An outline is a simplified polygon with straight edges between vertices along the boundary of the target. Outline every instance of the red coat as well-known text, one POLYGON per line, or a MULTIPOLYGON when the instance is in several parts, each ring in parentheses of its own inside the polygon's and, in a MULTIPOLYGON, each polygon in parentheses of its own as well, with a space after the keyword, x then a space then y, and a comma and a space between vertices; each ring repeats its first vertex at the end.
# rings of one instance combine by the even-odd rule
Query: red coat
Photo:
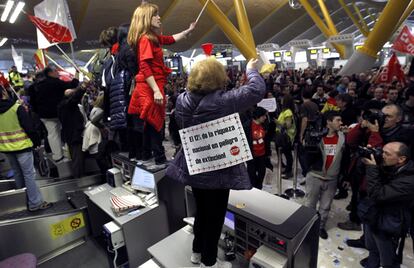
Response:
POLYGON ((136 84, 133 92, 128 110, 129 114, 137 114, 141 119, 150 124, 158 131, 160 131, 164 125, 165 115, 165 108, 166 100, 164 91, 164 87, 167 77, 171 71, 169 68, 164 65, 162 45, 166 45, 173 44, 175 41, 172 36, 158 36, 159 44, 154 44, 148 37, 144 36, 140 38, 137 51, 138 51, 137 56, 139 64, 139 71, 135 78, 136 84), (153 96, 154 95, 153 91, 146 82, 146 78, 153 76, 164 98, 163 106, 155 104, 153 96))
MULTIPOLYGON (((359 145, 363 145, 365 144, 370 145, 374 148, 381 147, 383 146, 383 140, 379 132, 371 132, 367 129, 361 128, 360 124, 358 124, 348 132, 346 136, 346 142, 350 149, 356 151, 359 145)), ((351 160, 348 169, 348 174, 352 174, 352 170, 356 167, 357 159, 358 159, 355 155, 351 160)), ((365 191, 367 186, 367 182, 365 176, 360 182, 360 191, 365 191)), ((349 179, 351 178, 346 178, 349 179)))

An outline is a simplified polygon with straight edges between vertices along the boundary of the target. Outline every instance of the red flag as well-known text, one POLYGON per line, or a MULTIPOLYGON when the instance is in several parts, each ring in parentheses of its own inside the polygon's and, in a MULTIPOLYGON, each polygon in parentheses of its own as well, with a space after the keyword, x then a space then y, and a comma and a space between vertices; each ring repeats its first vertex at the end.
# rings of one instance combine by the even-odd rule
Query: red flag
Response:
POLYGON ((392 48, 403 53, 406 53, 414 55, 414 37, 409 30, 408 26, 404 26, 404 27, 399 35, 394 42, 393 46, 392 48))
POLYGON ((35 16, 27 14, 29 18, 32 22, 42 33, 50 43, 68 43, 73 41, 74 39, 69 28, 66 27, 57 23, 41 19, 35 16))
POLYGON ((67 71, 60 68, 57 68, 59 75, 59 79, 63 81, 68 82, 72 81, 75 77, 75 76, 67 71))
POLYGON ((383 68, 383 69, 376 80, 376 83, 391 83, 395 77, 401 82, 405 85, 405 75, 402 69, 395 52, 391 57, 387 66, 383 68))
POLYGON ((7 79, 5 78, 3 73, 1 71, 0 73, 0 86, 5 87, 3 88, 8 88, 10 85, 7 79))

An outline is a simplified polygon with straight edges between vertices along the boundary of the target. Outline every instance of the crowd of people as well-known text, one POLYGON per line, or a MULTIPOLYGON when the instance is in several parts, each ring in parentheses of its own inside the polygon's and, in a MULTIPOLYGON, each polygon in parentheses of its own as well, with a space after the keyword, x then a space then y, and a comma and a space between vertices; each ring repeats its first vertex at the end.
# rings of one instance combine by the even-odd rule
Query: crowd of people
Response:
POLYGON ((0 104, 0 151, 6 154, 14 171, 17 188, 27 187, 29 210, 47 209, 52 205, 44 201, 35 182, 34 163, 32 149, 43 144, 50 149, 52 159, 58 164, 67 161, 62 144, 68 145, 74 177, 79 178, 84 175, 85 156, 95 158, 103 175, 111 165, 110 152, 126 151, 131 161, 154 159, 157 165, 168 165, 167 173, 173 178, 192 186, 197 205, 192 261, 206 267, 226 267, 224 263, 217 263, 217 243, 223 222, 230 189, 262 188, 266 169, 272 169, 272 147, 282 151, 283 178, 292 178, 293 148, 297 148, 303 179, 301 184, 306 184, 306 206, 317 209, 321 220, 320 238, 328 239, 326 224, 333 199, 347 198, 350 191, 352 195, 349 205, 349 220, 338 224, 339 229, 363 231, 361 239, 346 241, 349 246, 369 249, 369 258, 360 261, 364 267, 400 267, 405 235, 414 232, 411 222, 414 197, 413 143, 411 138, 414 132, 414 77, 407 76, 405 81, 398 81, 396 77, 389 83, 376 83, 377 71, 373 70, 348 76, 339 76, 337 70, 329 68, 310 68, 295 70, 267 70, 259 74, 256 61, 250 61, 240 73, 228 72, 214 59, 208 59, 197 64, 190 74, 173 74, 163 63, 162 45, 168 45, 186 38, 197 26, 192 24, 183 32, 170 36, 163 36, 158 33, 161 24, 156 5, 144 4, 135 11, 131 23, 104 30, 99 38, 103 47, 91 68, 95 80, 82 83, 76 78, 68 82, 61 81, 56 67, 51 65, 36 74, 34 78, 24 82, 14 67, 9 76, 10 84, 19 92, 18 96, 3 86, 0 104), (225 116, 239 111, 254 160, 228 169, 190 176, 180 145, 179 129, 225 116), (171 163, 167 163, 162 141, 167 127, 177 153, 171 163), (278 109, 271 113, 256 104, 263 98, 274 98, 278 109), (169 114, 168 127, 164 121, 169 114))

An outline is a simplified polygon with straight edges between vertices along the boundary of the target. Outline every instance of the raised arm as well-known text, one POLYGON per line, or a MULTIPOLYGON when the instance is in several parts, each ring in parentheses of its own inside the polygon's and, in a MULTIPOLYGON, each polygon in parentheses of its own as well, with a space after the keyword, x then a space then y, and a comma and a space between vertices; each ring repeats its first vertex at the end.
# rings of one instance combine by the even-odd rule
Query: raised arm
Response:
POLYGON ((196 23, 194 22, 192 22, 189 27, 185 30, 179 33, 174 34, 173 37, 175 40, 175 42, 179 42, 179 41, 187 38, 189 34, 193 31, 196 25, 196 23))

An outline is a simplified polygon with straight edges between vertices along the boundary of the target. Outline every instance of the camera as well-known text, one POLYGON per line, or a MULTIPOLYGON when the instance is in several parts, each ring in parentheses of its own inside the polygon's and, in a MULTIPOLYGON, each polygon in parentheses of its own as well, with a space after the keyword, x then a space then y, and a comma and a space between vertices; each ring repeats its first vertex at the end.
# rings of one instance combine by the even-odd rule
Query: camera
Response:
POLYGON ((378 164, 382 159, 382 155, 383 151, 382 148, 370 148, 359 146, 357 152, 360 157, 366 158, 370 159, 372 154, 374 157, 378 164))
POLYGON ((375 121, 378 121, 379 126, 381 129, 385 122, 385 115, 380 111, 374 111, 376 112, 369 110, 364 110, 363 114, 362 115, 362 119, 366 120, 371 123, 375 125, 375 121))
POLYGON ((327 135, 328 133, 328 129, 324 127, 322 127, 320 123, 313 122, 312 121, 306 130, 304 137, 304 146, 307 151, 319 151, 319 145, 323 137, 327 135))

